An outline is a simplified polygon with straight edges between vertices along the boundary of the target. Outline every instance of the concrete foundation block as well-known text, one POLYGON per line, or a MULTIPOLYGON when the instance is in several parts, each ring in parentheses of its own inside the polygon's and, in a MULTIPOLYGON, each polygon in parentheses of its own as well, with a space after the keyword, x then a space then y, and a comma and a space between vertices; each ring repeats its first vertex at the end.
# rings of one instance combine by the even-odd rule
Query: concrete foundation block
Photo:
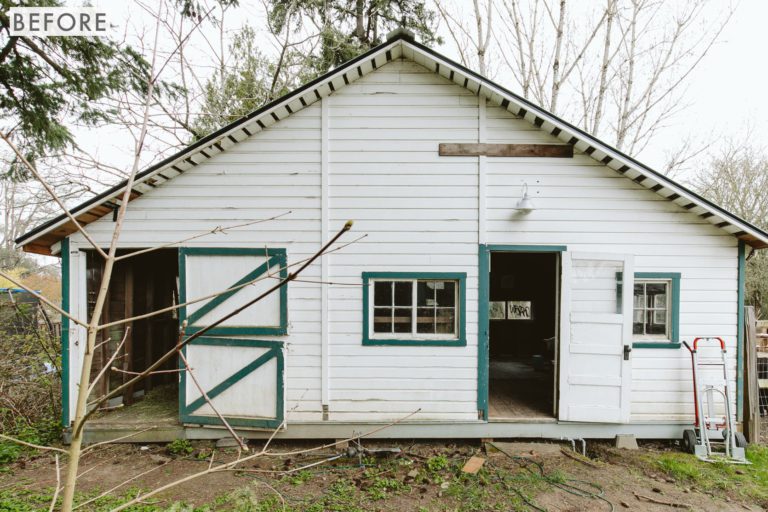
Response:
POLYGON ((637 441, 634 435, 630 434, 618 434, 615 439, 615 447, 620 449, 637 450, 638 446, 637 441))

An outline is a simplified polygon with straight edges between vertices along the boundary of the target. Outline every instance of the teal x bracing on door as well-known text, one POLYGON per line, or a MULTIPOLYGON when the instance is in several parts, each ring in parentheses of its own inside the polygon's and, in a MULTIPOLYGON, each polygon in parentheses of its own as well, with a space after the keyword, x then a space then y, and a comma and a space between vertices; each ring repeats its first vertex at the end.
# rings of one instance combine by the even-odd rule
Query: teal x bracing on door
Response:
MULTIPOLYGON (((210 337, 201 337, 194 340, 182 349, 184 354, 199 381, 207 363, 210 371, 212 350, 225 350, 231 353, 231 359, 248 362, 236 366, 235 370, 213 379, 216 383, 206 387, 206 396, 232 427, 278 428, 284 421, 284 372, 285 366, 283 345, 280 341, 210 337)), ((221 419, 207 406, 206 401, 186 372, 182 370, 179 395, 181 422, 186 424, 221 425, 221 419)), ((179 369, 184 369, 181 360, 179 369)))
MULTIPOLYGON (((283 286, 252 306, 225 322, 207 330, 206 335, 194 340, 184 347, 183 352, 196 378, 217 411, 213 410, 186 371, 181 371, 179 399, 181 421, 187 424, 220 425, 219 412, 232 427, 275 428, 282 424, 284 413, 284 345, 278 340, 251 339, 250 336, 283 335, 287 333, 287 286, 283 286), (257 309, 268 300, 274 305, 264 312, 257 309)), ((180 326, 186 320, 186 335, 194 334, 266 291, 287 276, 286 249, 258 248, 180 248, 179 253, 179 299, 182 304, 203 297, 207 298, 179 309, 180 326)))

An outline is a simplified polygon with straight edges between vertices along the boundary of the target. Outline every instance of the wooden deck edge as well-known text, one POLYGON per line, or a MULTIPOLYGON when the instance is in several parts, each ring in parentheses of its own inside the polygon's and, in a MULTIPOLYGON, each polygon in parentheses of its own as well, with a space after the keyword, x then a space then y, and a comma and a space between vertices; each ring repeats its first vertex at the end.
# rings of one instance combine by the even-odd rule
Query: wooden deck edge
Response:
MULTIPOLYGON (((561 422, 491 422, 458 422, 454 423, 432 422, 404 423, 388 427, 366 437, 380 439, 479 439, 483 438, 504 439, 559 439, 564 438, 611 439, 620 434, 630 434, 639 439, 679 439, 684 429, 692 427, 687 423, 596 424, 561 422)), ((143 432, 137 427, 128 429, 122 428, 86 427, 85 444, 112 440, 135 434, 118 442, 127 443, 166 443, 177 439, 200 440, 215 440, 229 436, 228 432, 221 428, 184 426, 180 425, 172 427, 164 426, 143 432)), ((319 422, 315 423, 293 423, 277 435, 275 439, 345 439, 386 426, 380 423, 354 423, 319 422)), ((266 439, 272 434, 271 430, 238 430, 238 434, 249 439, 266 439)), ((69 434, 65 432, 64 441, 69 442, 69 434)))

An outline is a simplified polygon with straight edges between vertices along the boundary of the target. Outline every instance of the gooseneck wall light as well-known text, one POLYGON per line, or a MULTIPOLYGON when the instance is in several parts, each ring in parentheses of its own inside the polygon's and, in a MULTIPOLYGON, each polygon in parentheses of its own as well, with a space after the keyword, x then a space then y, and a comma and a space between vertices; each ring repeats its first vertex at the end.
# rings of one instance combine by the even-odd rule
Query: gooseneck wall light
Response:
POLYGON ((524 215, 531 213, 535 208, 535 206, 533 202, 530 198, 528 194, 528 185, 524 181, 522 188, 523 193, 521 199, 517 203, 515 209, 517 213, 524 215))

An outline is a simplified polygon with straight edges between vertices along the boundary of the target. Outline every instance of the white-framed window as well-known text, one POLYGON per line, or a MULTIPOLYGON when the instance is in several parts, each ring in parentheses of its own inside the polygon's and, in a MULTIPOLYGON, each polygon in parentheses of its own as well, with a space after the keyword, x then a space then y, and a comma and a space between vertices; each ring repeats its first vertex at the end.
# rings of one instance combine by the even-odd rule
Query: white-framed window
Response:
POLYGON ((465 273, 402 273, 363 273, 365 314, 364 331, 364 344, 397 344, 402 345, 426 343, 434 343, 450 345, 460 345, 465 343, 464 299, 465 273))
POLYGON ((411 280, 377 280, 372 281, 373 291, 373 313, 372 332, 374 337, 380 336, 389 337, 394 334, 418 337, 434 337, 455 338, 457 333, 458 305, 458 283, 452 280, 415 279, 411 280))
POLYGON ((672 281, 668 279, 636 279, 634 283, 633 314, 633 334, 636 339, 659 340, 672 340, 672 281))

